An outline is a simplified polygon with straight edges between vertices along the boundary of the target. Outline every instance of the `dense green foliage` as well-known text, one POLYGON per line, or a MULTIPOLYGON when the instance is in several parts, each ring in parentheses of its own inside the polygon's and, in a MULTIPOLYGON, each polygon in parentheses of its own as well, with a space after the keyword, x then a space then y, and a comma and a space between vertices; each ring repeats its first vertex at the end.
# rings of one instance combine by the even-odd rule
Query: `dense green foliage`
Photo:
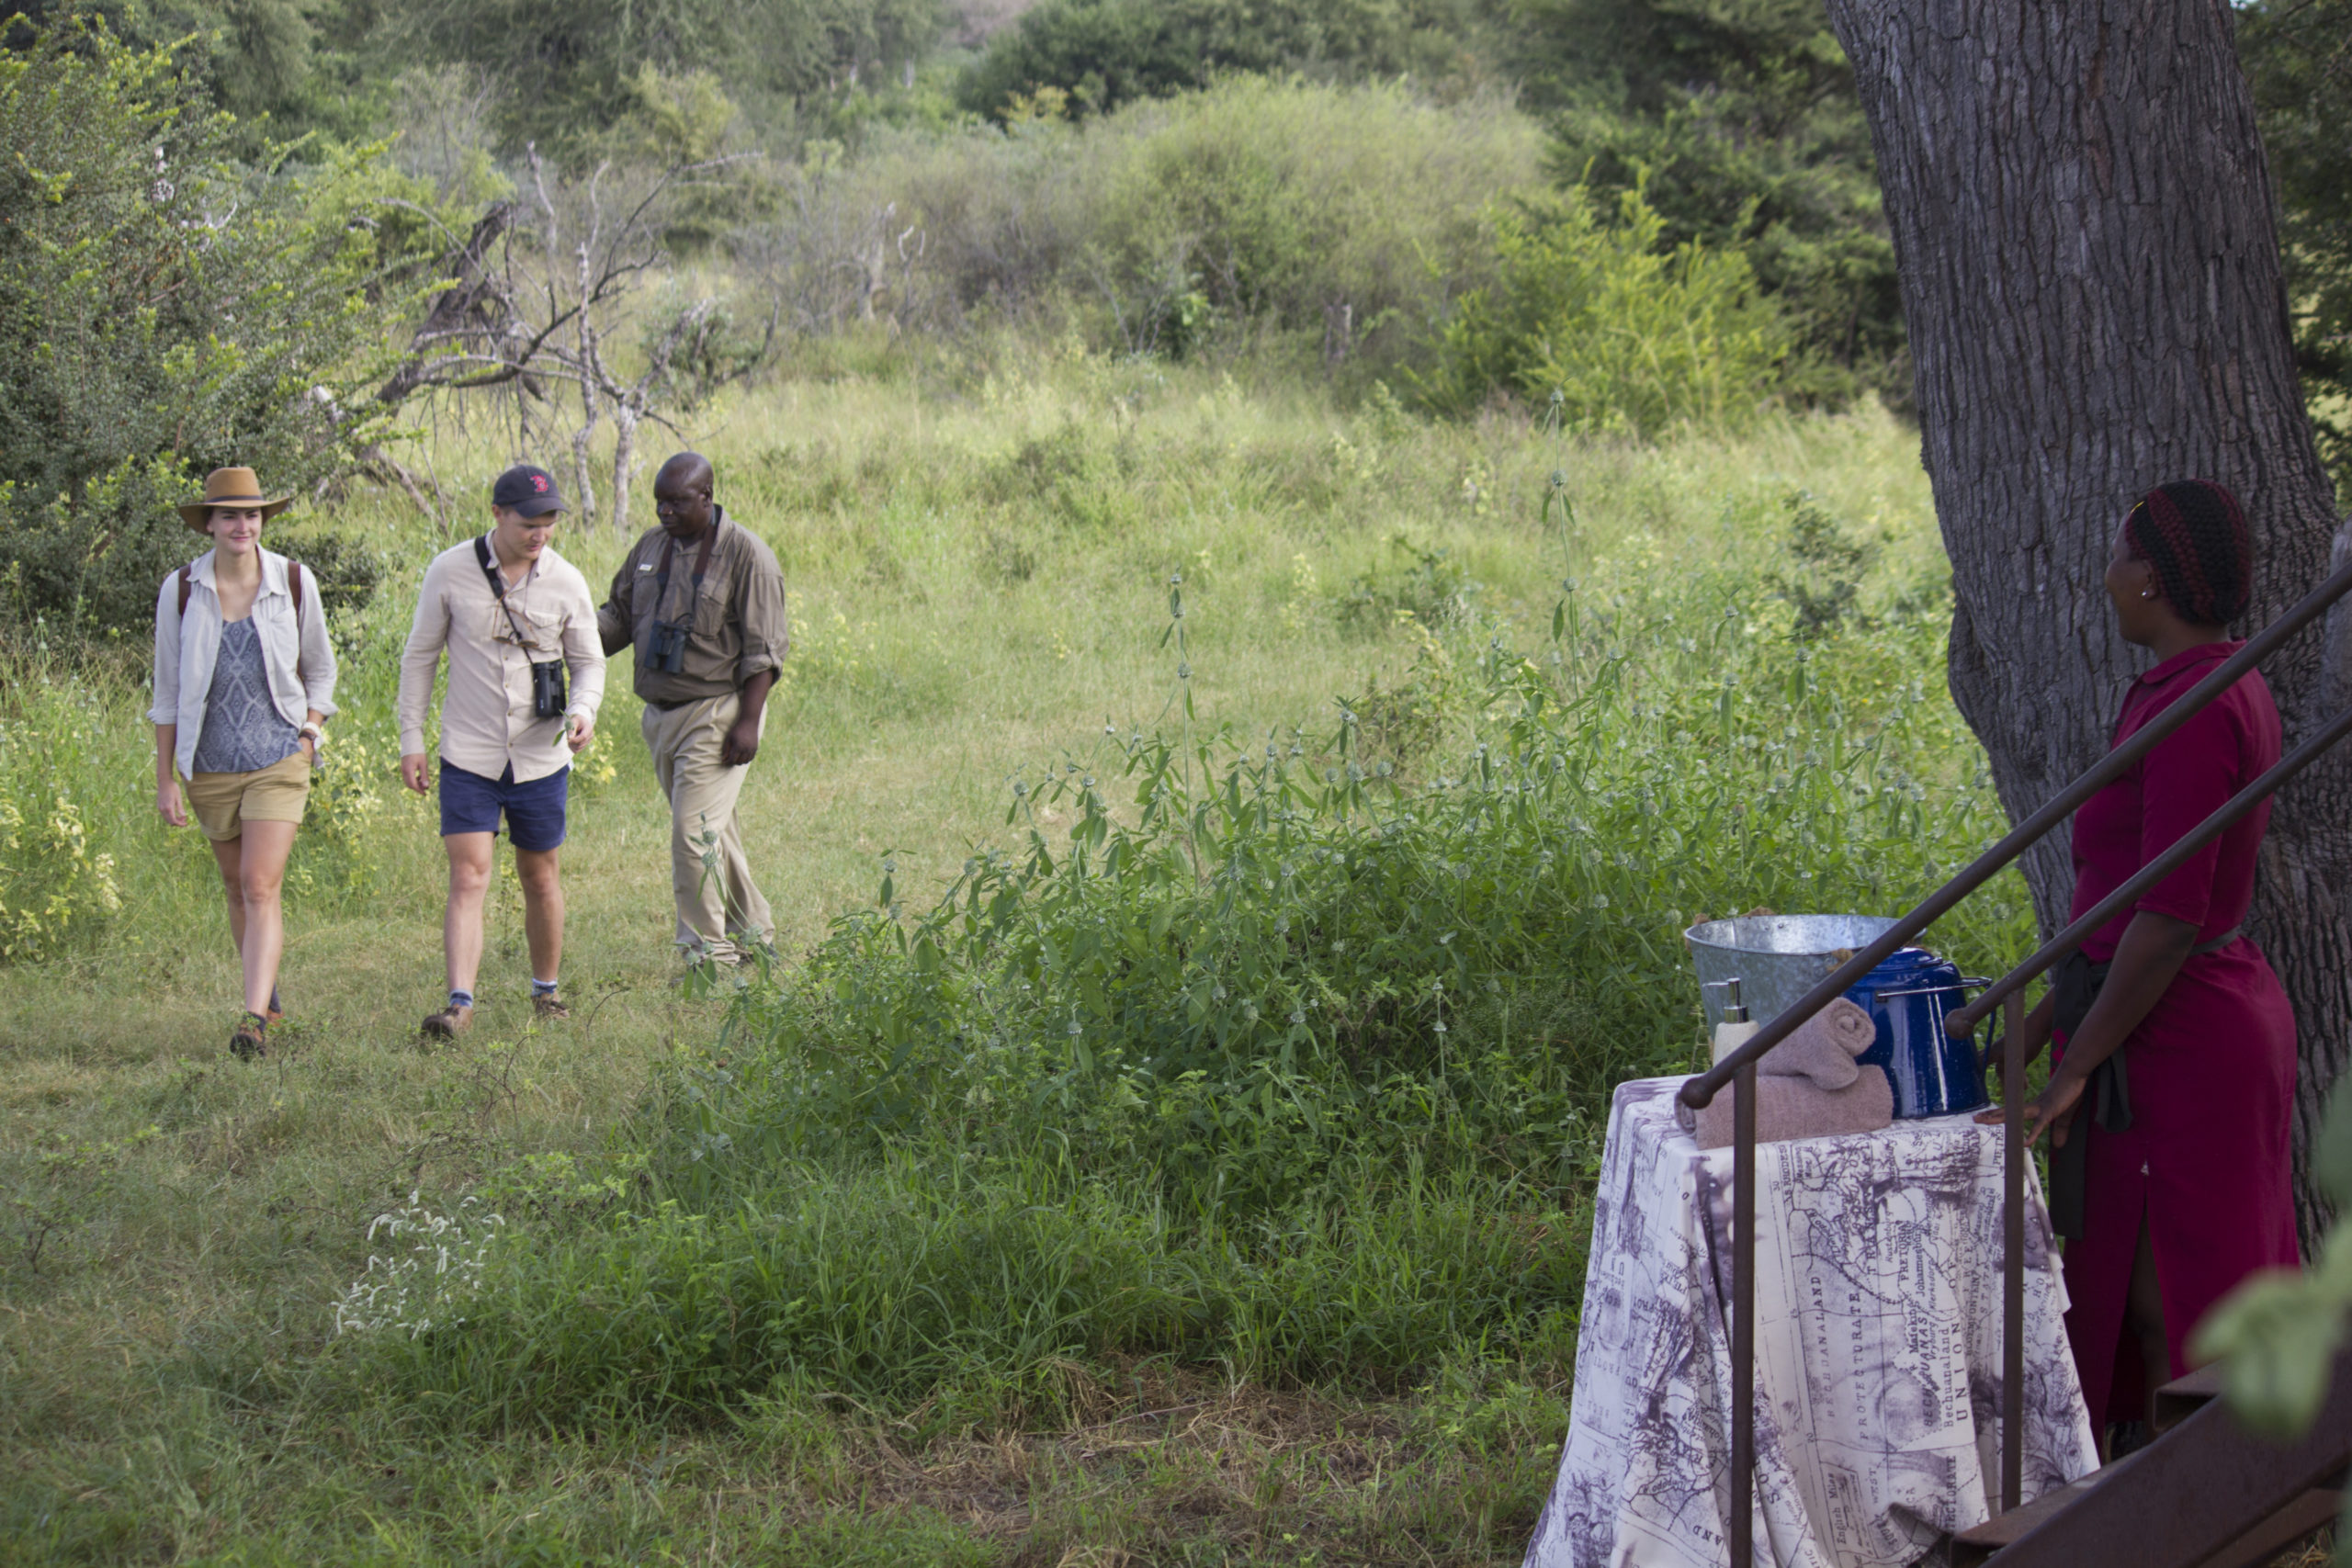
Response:
POLYGON ((274 133, 280 138, 316 130, 346 140, 364 140, 373 129, 383 100, 380 85, 368 81, 368 62, 357 48, 368 7, 333 0, 17 0, 0 13, 15 12, 19 19, 0 33, 0 44, 17 53, 34 50, 40 34, 55 27, 94 24, 135 51, 170 50, 214 106, 235 118, 224 130, 231 144, 243 156, 257 155, 274 133))
POLYGON ((498 126, 512 149, 532 139, 567 152, 619 121, 632 104, 632 84, 645 66, 670 74, 708 73, 735 99, 788 119, 793 103, 864 73, 888 78, 909 69, 937 39, 941 17, 938 0, 414 0, 382 11, 369 39, 387 57, 466 65, 499 87, 498 126))
POLYGON ((1479 71, 1485 45, 1499 20, 1496 0, 1044 0, 997 37, 958 82, 957 99, 971 112, 1000 118, 1046 88, 1063 95, 1076 115, 1105 112, 1129 101, 1203 87, 1224 74, 1305 72, 1314 75, 1360 79, 1415 75, 1430 81, 1479 71))
POLYGON ((2352 5, 2344 0, 2260 0, 2237 13, 2239 49, 2254 90, 2271 173, 2278 192, 2282 247, 2298 358, 2324 454, 2336 477, 2340 494, 2352 501, 2352 5))
POLYGON ((1431 406, 1456 414, 1468 412, 1498 389, 1552 407, 1573 428, 1651 435, 1680 423, 1728 429, 1755 415, 1778 390, 1780 373, 1792 350, 1792 336, 1780 315, 1759 301, 1744 255, 1714 253, 1694 239, 1662 252, 1663 220, 1636 189, 1623 194, 1614 223, 1602 221, 1590 191, 1578 186, 1560 195, 1498 211, 1491 221, 1499 276, 1494 284, 1468 291, 1440 332, 1438 365, 1423 388, 1431 406))
POLYGON ((1907 404, 1911 379, 1891 241, 1882 215, 1870 141, 1849 66, 1819 5, 1804 0, 1534 0, 1529 19, 1551 65, 1538 94, 1559 104, 1551 164, 1557 178, 1610 192, 1639 188, 1664 220, 1660 240, 1669 248, 1693 243, 1746 257, 1764 297, 1783 315, 1801 350, 1783 383, 1791 394, 1834 402, 1868 391, 1907 404))
POLYGON ((382 223, 370 197, 390 179, 367 151, 336 154, 321 164, 246 167, 229 161, 227 118, 203 106, 169 52, 130 49, 100 29, 54 31, 29 55, 0 55, 0 142, 11 150, 0 183, 0 590, 13 614, 79 631, 118 631, 147 625, 162 577, 193 552, 172 506, 215 465, 243 463, 282 491, 300 491, 339 473, 374 429, 358 412, 394 300, 379 287, 387 257, 412 230, 382 223))
POLYGON ((612 130, 629 119, 638 96, 632 85, 645 67, 675 78, 703 73, 764 117, 789 122, 801 100, 901 77, 939 41, 941 0, 761 0, 743 6, 697 0, 560 5, 539 0, 431 0, 400 5, 357 0, 29 0, 14 7, 27 18, 5 35, 6 47, 22 51, 54 21, 71 17, 97 21, 132 47, 176 49, 216 106, 236 116, 238 150, 254 156, 268 138, 318 130, 349 141, 380 133, 398 114, 403 85, 438 67, 461 69, 486 96, 503 151, 515 154, 531 139, 569 154, 604 149, 612 130))

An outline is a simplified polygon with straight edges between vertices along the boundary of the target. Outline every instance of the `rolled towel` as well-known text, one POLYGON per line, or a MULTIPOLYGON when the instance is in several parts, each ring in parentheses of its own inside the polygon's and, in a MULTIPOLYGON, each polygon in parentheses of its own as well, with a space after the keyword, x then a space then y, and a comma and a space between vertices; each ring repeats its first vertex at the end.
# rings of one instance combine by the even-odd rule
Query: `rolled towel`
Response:
MULTIPOLYGON (((1890 1080, 1876 1065, 1859 1072, 1849 1086, 1826 1091, 1803 1077, 1763 1077, 1760 1063, 1757 1087, 1757 1137, 1758 1144, 1871 1132, 1890 1125, 1894 1104, 1890 1080)), ((1727 1085, 1706 1109, 1695 1112, 1677 1100, 1677 1119, 1702 1150, 1724 1147, 1732 1143, 1735 1089, 1727 1085)))
POLYGON ((1816 1013, 1756 1065, 1760 1077, 1803 1077, 1823 1090, 1843 1090, 1856 1083, 1859 1070, 1855 1060, 1874 1043, 1876 1025, 1870 1014, 1851 1000, 1841 997, 1816 1013))

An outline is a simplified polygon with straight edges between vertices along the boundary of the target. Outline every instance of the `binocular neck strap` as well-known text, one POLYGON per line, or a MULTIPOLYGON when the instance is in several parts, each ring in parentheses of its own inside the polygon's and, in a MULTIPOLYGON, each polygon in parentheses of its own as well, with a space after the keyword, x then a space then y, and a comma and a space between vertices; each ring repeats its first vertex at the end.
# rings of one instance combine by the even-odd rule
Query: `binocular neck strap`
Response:
MULTIPOLYGON (((707 528, 701 540, 691 582, 691 594, 684 619, 689 625, 698 606, 699 595, 718 528, 718 521, 715 518, 707 528)), ((654 613, 658 621, 666 596, 674 548, 674 538, 666 538, 657 575, 657 595, 654 613)))
POLYGON ((476 537, 475 547, 478 558, 495 597, 509 621, 518 644, 526 652, 526 658, 537 649, 531 638, 526 635, 507 598, 506 588, 502 574, 494 562, 487 536, 476 537))

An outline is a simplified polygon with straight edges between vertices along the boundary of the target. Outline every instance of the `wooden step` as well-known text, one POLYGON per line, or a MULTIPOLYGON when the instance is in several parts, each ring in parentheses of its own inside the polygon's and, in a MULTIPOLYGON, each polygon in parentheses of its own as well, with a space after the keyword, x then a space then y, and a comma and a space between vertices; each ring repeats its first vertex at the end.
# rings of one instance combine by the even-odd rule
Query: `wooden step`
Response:
POLYGON ((2148 1450, 2143 1450, 2065 1485, 2046 1493, 2010 1512, 2000 1515, 1953 1536, 1951 1559, 1951 1568, 1976 1568, 2025 1533, 2098 1484, 2125 1472, 2148 1450))
MULTIPOLYGON (((2143 1450, 2085 1477, 2044 1495, 2013 1511, 1955 1535, 1951 1547, 1950 1568, 1976 1568, 2098 1484, 2125 1472, 2148 1450, 2143 1450)), ((2206 1558, 2194 1568, 2255 1568, 2336 1519, 2343 1507, 2343 1492, 2331 1486, 2309 1490, 2264 1523, 2219 1553, 2206 1558)))
POLYGON ((2222 1370, 2218 1363, 2196 1370, 2158 1388, 2154 1394, 2153 1417, 2154 1432, 2161 1434, 2222 1393, 2222 1370))
MULTIPOLYGON (((1953 1540, 1952 1568, 1973 1568, 2099 1482, 2120 1474, 2138 1457, 2138 1452, 2048 1494, 2012 1512, 1958 1534, 1953 1540)), ((2160 1435, 2222 1394, 2221 1370, 2218 1365, 2199 1369, 2159 1388, 2154 1394, 2154 1431, 2160 1435)))
POLYGON ((2227 1549, 2205 1559, 2197 1568, 2256 1568, 2336 1519, 2344 1504, 2342 1492, 2329 1488, 2313 1488, 2227 1549))

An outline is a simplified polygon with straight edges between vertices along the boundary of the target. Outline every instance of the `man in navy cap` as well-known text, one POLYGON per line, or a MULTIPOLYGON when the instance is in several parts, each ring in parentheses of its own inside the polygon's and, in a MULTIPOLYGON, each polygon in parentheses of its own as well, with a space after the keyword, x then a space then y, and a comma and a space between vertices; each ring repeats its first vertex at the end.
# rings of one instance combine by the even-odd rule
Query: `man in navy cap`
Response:
POLYGON ((449 676, 440 715, 440 817, 450 876, 444 931, 449 999, 423 1022, 425 1035, 450 1039, 469 1024, 483 941, 483 904, 502 817, 513 842, 524 900, 535 1012, 541 1018, 569 1017, 558 987, 564 916, 558 852, 565 835, 570 759, 590 744, 605 674, 596 612, 584 577, 548 545, 564 504, 552 477, 540 468, 522 464, 501 474, 492 491, 492 530, 435 557, 425 572, 401 667, 398 705, 403 781, 421 795, 434 785, 424 730, 437 665, 446 648, 449 676))

